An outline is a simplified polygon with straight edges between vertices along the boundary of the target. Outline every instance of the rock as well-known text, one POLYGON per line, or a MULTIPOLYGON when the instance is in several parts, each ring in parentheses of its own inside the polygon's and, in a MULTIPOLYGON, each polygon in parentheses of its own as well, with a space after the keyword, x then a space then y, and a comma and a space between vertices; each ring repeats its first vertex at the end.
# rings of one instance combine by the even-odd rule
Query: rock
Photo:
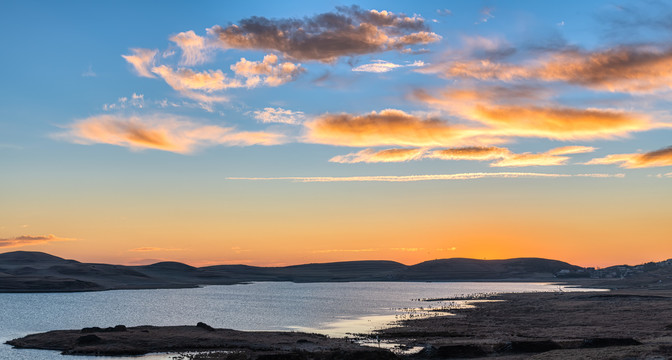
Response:
POLYGON ((204 329, 208 331, 214 331, 216 330, 212 327, 202 322, 198 322, 196 326, 200 328, 204 329))
POLYGON ((463 345, 448 345, 440 346, 434 351, 433 356, 441 358, 476 358, 486 356, 487 352, 483 350, 480 346, 471 344, 467 344, 463 345))
POLYGON ((554 350, 560 349, 562 347, 558 344, 550 340, 540 340, 538 341, 512 341, 507 343, 500 346, 495 350, 498 352, 525 353, 539 353, 554 350))
POLYGON ((90 335, 86 335, 79 337, 76 341, 77 345, 88 345, 97 344, 101 342, 102 340, 100 337, 94 334, 88 334, 90 335))
POLYGON ((122 325, 117 325, 114 327, 101 328, 99 327, 88 327, 81 329, 80 333, 87 333, 106 332, 123 332, 127 331, 127 330, 126 326, 122 325))
POLYGON ((86 328, 82 328, 80 332, 83 333, 87 333, 102 332, 103 330, 99 327, 84 327, 86 328))
POLYGON ((626 346, 641 345, 642 343, 632 338, 591 338, 583 340, 582 348, 597 348, 615 346, 626 346))

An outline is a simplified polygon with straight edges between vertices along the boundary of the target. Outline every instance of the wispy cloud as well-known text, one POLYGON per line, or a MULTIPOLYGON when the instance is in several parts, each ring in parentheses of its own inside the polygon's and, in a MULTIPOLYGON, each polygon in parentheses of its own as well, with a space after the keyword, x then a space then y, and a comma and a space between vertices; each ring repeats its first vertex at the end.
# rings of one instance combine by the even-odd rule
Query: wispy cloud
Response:
POLYGON ((410 182, 421 181, 444 180, 466 180, 490 178, 557 178, 584 177, 607 178, 609 177, 620 178, 625 176, 622 174, 579 174, 575 175, 569 174, 539 173, 509 172, 504 172, 486 173, 480 172, 478 173, 440 174, 426 175, 412 175, 390 176, 364 176, 342 177, 227 177, 228 180, 270 181, 279 180, 301 182, 410 182))
POLYGON ((672 74, 669 70, 672 65, 672 50, 666 46, 646 45, 623 45, 603 50, 594 51, 568 50, 560 50, 540 59, 535 59, 525 64, 518 64, 479 59, 456 60, 434 63, 416 71, 426 73, 437 73, 446 78, 467 78, 481 80, 496 80, 508 82, 519 80, 538 80, 552 82, 563 82, 593 89, 631 93, 658 91, 671 88, 672 74))
POLYGON ((426 157, 445 160, 470 160, 485 161, 499 159, 509 156, 511 153, 509 149, 498 147, 461 147, 463 148, 440 149, 428 153, 426 157))
POLYGON ((164 114, 158 114, 144 117, 134 116, 108 115, 93 116, 74 123, 68 126, 68 131, 54 135, 58 138, 81 144, 88 144, 101 143, 127 147, 134 150, 147 149, 154 149, 186 154, 191 153, 202 147, 218 145, 233 146, 264 145, 280 144, 284 140, 282 135, 275 133, 260 131, 256 132, 238 131, 233 128, 201 124, 197 123, 185 118, 164 114))
POLYGON ((155 57, 159 50, 144 49, 140 48, 134 48, 130 50, 134 53, 131 55, 122 55, 123 58, 134 67, 134 69, 139 76, 143 77, 154 78, 155 76, 151 73, 150 68, 153 66, 155 57))
POLYGON ((568 146, 552 149, 543 153, 536 153, 508 154, 500 159, 490 164, 491 167, 516 167, 539 166, 552 166, 565 165, 570 158, 562 155, 585 153, 593 152, 596 148, 583 146, 568 146))
POLYGON ((351 70, 357 72, 362 72, 383 73, 391 71, 398 68, 407 67, 421 67, 425 65, 425 63, 421 61, 416 61, 410 64, 397 64, 393 63, 383 60, 375 60, 371 63, 362 65, 356 67, 351 70))
POLYGON ((364 249, 335 249, 317 250, 311 251, 314 253, 352 253, 367 252, 371 252, 378 251, 378 249, 368 248, 364 249))
POLYGON ((364 10, 356 6, 350 7, 339 7, 333 12, 325 13, 302 19, 269 19, 262 17, 255 17, 244 19, 235 24, 224 27, 216 25, 208 30, 208 34, 214 37, 220 46, 225 48, 271 50, 280 52, 291 58, 302 60, 311 60, 331 63, 340 57, 367 54, 393 50, 400 50, 409 45, 425 44, 438 41, 441 37, 428 29, 422 17, 397 14, 388 11, 364 10))
POLYGON ((128 97, 122 97, 118 99, 116 103, 104 104, 102 109, 105 111, 110 111, 124 109, 128 107, 140 108, 144 108, 144 94, 133 93, 130 98, 128 97))
POLYGON ((483 7, 480 12, 482 16, 475 24, 485 23, 494 18, 494 17, 493 13, 495 9, 491 7, 483 7))
POLYGON ((153 252, 172 251, 182 251, 185 249, 177 248, 173 248, 153 247, 140 247, 138 248, 130 249, 127 251, 134 252, 153 252))
POLYGON ((655 167, 672 166, 672 146, 662 149, 644 153, 617 154, 607 155, 606 157, 593 159, 584 164, 586 165, 609 164, 619 164, 620 167, 625 168, 644 168, 655 167))
POLYGON ((365 149, 358 152, 345 155, 341 155, 333 157, 328 161, 338 163, 359 163, 363 162, 366 163, 389 162, 401 162, 421 159, 425 153, 425 149, 389 149, 383 150, 365 149))
POLYGON ((94 71, 92 66, 90 64, 88 68, 86 71, 82 72, 81 76, 84 77, 96 77, 97 75, 94 71))
POLYGON ((252 112, 253 116, 258 120, 263 123, 276 123, 291 124, 295 125, 301 123, 305 117, 304 113, 300 111, 295 111, 284 109, 279 107, 277 108, 267 107, 262 110, 257 110, 252 112))
POLYGON ((490 167, 511 167, 564 165, 570 158, 564 155, 592 152, 596 148, 583 146, 566 146, 553 149, 543 153, 528 153, 516 154, 505 148, 497 147, 468 147, 432 150, 422 149, 389 149, 383 150, 367 149, 354 153, 334 157, 329 161, 340 163, 354 163, 401 162, 429 158, 445 160, 460 160, 495 161, 490 163, 490 167))
POLYGON ((180 65, 191 66, 202 64, 210 60, 214 49, 209 43, 207 39, 196 34, 191 29, 190 31, 182 32, 170 37, 170 40, 176 44, 182 50, 182 56, 180 61, 180 65))
POLYGON ((0 248, 17 247, 27 246, 47 243, 51 242, 64 241, 69 241, 74 239, 71 239, 58 237, 52 234, 47 235, 40 235, 36 236, 28 235, 24 235, 12 238, 0 238, 0 248))

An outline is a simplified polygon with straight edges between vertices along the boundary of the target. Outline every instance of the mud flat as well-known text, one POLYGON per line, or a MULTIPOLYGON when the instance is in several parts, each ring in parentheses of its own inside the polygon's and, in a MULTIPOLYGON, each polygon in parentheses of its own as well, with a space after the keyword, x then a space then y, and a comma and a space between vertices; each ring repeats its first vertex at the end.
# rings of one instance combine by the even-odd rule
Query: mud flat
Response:
POLYGON ((424 349, 412 358, 467 358, 540 359, 672 359, 672 289, 668 286, 656 288, 646 287, 621 289, 608 292, 575 292, 504 294, 490 297, 491 302, 478 302, 475 308, 452 310, 454 315, 404 321, 401 326, 382 330, 377 334, 380 338, 407 346, 418 346, 424 349))

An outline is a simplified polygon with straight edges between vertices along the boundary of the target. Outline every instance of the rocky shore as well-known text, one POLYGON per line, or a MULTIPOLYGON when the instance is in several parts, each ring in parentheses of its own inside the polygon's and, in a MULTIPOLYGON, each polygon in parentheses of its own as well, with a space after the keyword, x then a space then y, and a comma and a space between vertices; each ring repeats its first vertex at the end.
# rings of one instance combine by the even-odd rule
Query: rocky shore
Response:
MULTIPOLYGON (((85 328, 78 330, 59 330, 29 335, 25 337, 8 341, 9 345, 20 348, 55 350, 61 351, 65 355, 99 355, 118 356, 139 355, 158 352, 169 352, 174 353, 200 351, 211 351, 198 356, 212 358, 225 358, 229 356, 241 359, 292 359, 301 354, 317 359, 393 359, 394 355, 388 351, 362 346, 349 340, 338 338, 330 338, 323 335, 294 332, 267 332, 239 331, 227 329, 215 329, 202 322, 195 326, 150 326, 126 327, 122 325, 108 328, 85 328)), ((185 355, 181 357, 195 357, 195 355, 185 355)))

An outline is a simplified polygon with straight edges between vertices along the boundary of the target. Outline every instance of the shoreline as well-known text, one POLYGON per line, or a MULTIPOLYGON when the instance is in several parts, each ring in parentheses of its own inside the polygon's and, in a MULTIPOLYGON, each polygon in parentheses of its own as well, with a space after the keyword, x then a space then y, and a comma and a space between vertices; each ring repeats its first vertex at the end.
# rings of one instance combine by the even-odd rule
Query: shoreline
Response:
MULTIPOLYGON (((506 293, 474 298, 474 307, 444 309, 452 314, 402 320, 369 334, 355 334, 370 344, 354 343, 352 338, 330 338, 324 335, 282 331, 261 332, 213 329, 206 325, 174 327, 133 327, 120 332, 109 329, 56 330, 12 340, 7 343, 19 347, 58 350, 69 354, 132 355, 162 352, 197 351, 213 351, 218 354, 197 354, 185 355, 184 359, 234 359, 221 351, 234 351, 238 359, 346 359, 356 355, 369 359, 395 359, 483 358, 520 359, 541 357, 545 359, 583 358, 594 359, 672 358, 672 284, 624 282, 620 280, 573 280, 553 283, 563 286, 599 289, 611 288, 609 292, 602 291, 506 293), (400 354, 370 346, 376 338, 385 343, 398 344, 400 349, 421 349, 417 354, 400 354)), ((420 301, 428 303, 447 299, 426 299, 420 301)), ((459 297, 460 302, 470 299, 459 297)))
POLYGON ((382 339, 402 344, 406 347, 423 347, 421 352, 409 357, 421 359, 444 358, 499 358, 508 360, 533 358, 554 359, 580 358, 585 359, 672 359, 672 284, 612 280, 608 281, 569 281, 565 284, 593 288, 610 288, 609 292, 508 293, 494 295, 481 302, 472 307, 451 310, 452 315, 401 321, 400 325, 377 331, 376 335, 382 339))
MULTIPOLYGON (((285 282, 300 284, 331 283, 363 283, 367 282, 380 283, 396 283, 400 282, 407 283, 505 283, 542 283, 563 286, 581 287, 573 282, 568 280, 551 277, 540 277, 538 278, 506 278, 484 279, 461 279, 439 280, 378 280, 374 279, 370 280, 348 280, 338 281, 323 279, 325 280, 305 281, 281 280, 264 280, 242 281, 234 283, 206 284, 161 285, 141 287, 133 286, 95 289, 10 289, 0 288, 0 294, 61 293, 105 292, 105 291, 128 290, 150 290, 173 289, 191 289, 202 288, 212 286, 222 286, 245 285, 270 282, 270 283, 285 282)), ((594 286, 587 286, 591 288, 594 286)))

